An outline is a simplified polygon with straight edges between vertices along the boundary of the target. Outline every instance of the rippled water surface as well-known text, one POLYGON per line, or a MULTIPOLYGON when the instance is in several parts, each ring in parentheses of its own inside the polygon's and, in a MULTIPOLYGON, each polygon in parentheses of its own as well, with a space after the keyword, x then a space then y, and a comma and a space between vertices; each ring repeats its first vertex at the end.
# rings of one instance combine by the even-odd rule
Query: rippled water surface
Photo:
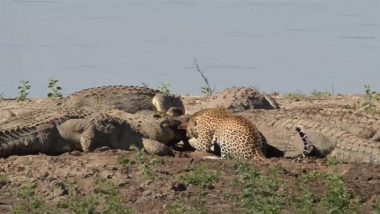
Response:
POLYGON ((290 92, 299 89, 305 92, 309 92, 314 89, 330 91, 333 84, 336 93, 356 93, 363 92, 363 84, 371 84, 375 90, 380 90, 380 0, 232 0, 228 1, 206 0, 41 0, 0 0, 0 92, 7 96, 16 96, 19 80, 30 80, 32 87, 32 96, 46 96, 48 79, 52 78, 59 79, 65 94, 84 88, 112 84, 139 85, 143 82, 156 88, 160 82, 168 82, 172 91, 179 93, 200 94, 200 88, 203 83, 193 64, 195 57, 200 66, 218 90, 235 85, 255 86, 264 91, 290 92))

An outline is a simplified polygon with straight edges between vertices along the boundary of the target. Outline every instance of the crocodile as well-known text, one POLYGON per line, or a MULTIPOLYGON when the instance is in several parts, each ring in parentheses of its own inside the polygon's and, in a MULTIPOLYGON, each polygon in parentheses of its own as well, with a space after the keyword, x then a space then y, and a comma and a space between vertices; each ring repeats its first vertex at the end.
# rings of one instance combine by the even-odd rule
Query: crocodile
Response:
POLYGON ((109 114, 101 113, 97 113, 81 110, 68 110, 61 113, 40 115, 33 121, 27 121, 23 124, 23 118, 19 118, 18 124, 15 120, 6 126, 0 127, 0 157, 7 157, 11 155, 21 155, 41 153, 55 155, 74 150, 80 150, 86 152, 92 151, 96 148, 103 146, 107 146, 116 149, 128 149, 133 145, 140 149, 145 149, 148 153, 160 155, 166 155, 171 153, 170 148, 166 145, 175 138, 175 126, 179 125, 174 118, 169 118, 155 115, 151 117, 154 114, 145 116, 141 115, 137 118, 136 115, 131 114, 128 120, 109 114))
POLYGON ((155 90, 147 87, 129 86, 105 86, 86 89, 76 92, 65 98, 62 104, 67 108, 89 107, 98 110, 103 110, 108 108, 122 110, 126 112, 133 113, 143 110, 152 110, 160 112, 169 112, 171 114, 184 114, 184 107, 180 97, 178 96, 161 93, 159 90, 155 90))
POLYGON ((380 142, 380 114, 375 112, 370 112, 362 110, 357 110, 345 108, 327 107, 316 106, 314 107, 309 107, 297 108, 286 110, 282 109, 282 110, 271 111, 263 112, 263 113, 272 115, 278 118, 294 118, 305 119, 319 122, 327 124, 341 129, 349 132, 361 138, 368 139, 380 142))
POLYGON ((257 127, 266 139, 267 144, 284 152, 284 157, 296 157, 301 155, 304 151, 304 143, 296 129, 301 126, 305 131, 308 136, 309 141, 311 142, 317 151, 315 153, 319 157, 334 157, 339 161, 344 162, 363 163, 380 164, 380 143, 372 140, 361 138, 351 133, 328 124, 306 119, 299 119, 287 117, 266 111, 254 110, 256 111, 243 112, 241 114, 252 121, 257 127))
POLYGON ((91 88, 86 89, 73 93, 67 97, 51 99, 44 99, 29 101, 18 102, 15 100, 8 100, 1 103, 0 108, 0 124, 5 123, 12 117, 19 114, 23 115, 36 110, 53 111, 60 111, 63 109, 70 109, 85 108, 100 111, 106 111, 114 109, 122 110, 129 113, 135 113, 142 110, 153 110, 159 112, 165 112, 169 115, 181 115, 185 113, 185 109, 180 96, 171 95, 162 93, 159 91, 147 87, 131 86, 124 86, 119 85, 115 86, 107 86, 91 88))

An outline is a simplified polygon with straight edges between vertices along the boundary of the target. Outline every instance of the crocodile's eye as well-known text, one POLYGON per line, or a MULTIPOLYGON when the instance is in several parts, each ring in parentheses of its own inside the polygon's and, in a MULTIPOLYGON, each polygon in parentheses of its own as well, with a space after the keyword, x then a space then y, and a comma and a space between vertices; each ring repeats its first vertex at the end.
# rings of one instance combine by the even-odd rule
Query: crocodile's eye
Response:
POLYGON ((151 116, 156 119, 162 118, 162 115, 158 114, 158 113, 154 114, 151 116))

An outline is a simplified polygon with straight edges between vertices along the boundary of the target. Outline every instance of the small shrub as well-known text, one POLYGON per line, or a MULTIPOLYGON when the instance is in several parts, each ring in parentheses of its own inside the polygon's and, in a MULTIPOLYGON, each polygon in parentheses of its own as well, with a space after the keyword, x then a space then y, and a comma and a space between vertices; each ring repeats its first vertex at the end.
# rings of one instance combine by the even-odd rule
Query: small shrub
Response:
POLYGON ((208 79, 205 74, 204 71, 201 70, 200 67, 197 62, 195 58, 194 62, 197 72, 200 74, 205 84, 205 86, 201 87, 201 93, 205 95, 206 96, 212 96, 214 94, 215 90, 215 85, 213 89, 210 85, 208 79))
POLYGON ((185 183, 194 185, 202 189, 206 189, 211 187, 219 181, 220 173, 219 171, 212 172, 205 163, 200 165, 192 166, 189 167, 190 174, 185 177, 182 177, 182 179, 185 183))
POLYGON ((31 213, 31 214, 48 213, 48 209, 43 201, 35 197, 35 189, 36 185, 35 184, 30 182, 25 182, 22 186, 16 193, 16 197, 20 199, 20 201, 14 205, 12 209, 12 213, 16 214, 31 213))
POLYGON ((375 104, 374 103, 375 101, 379 101, 380 99, 379 94, 375 91, 372 90, 370 85, 364 85, 365 91, 365 100, 363 104, 362 102, 362 108, 363 106, 366 111, 374 111, 378 110, 375 104))
POLYGON ((131 160, 127 157, 123 155, 119 155, 117 159, 119 163, 128 167, 128 172, 132 166, 133 165, 137 165, 137 166, 139 170, 141 174, 142 172, 143 177, 147 179, 154 180, 156 176, 156 174, 153 169, 156 165, 165 163, 163 159, 153 158, 149 160, 146 156, 146 155, 145 151, 141 150, 135 152, 137 152, 136 158, 135 160, 131 160))
POLYGON ((173 203, 171 203, 168 208, 169 208, 169 214, 182 214, 186 213, 193 214, 208 214, 213 213, 212 211, 208 210, 207 209, 203 204, 196 203, 197 205, 190 207, 185 206, 183 203, 175 202, 173 203))
POLYGON ((48 89, 49 87, 50 91, 47 96, 49 97, 47 98, 57 98, 62 97, 62 91, 61 93, 62 88, 56 84, 60 81, 54 79, 50 79, 49 82, 48 89))
POLYGON ((326 162, 329 167, 336 167, 338 164, 339 163, 335 156, 331 156, 327 158, 327 162, 326 162))
POLYGON ((25 80, 21 81, 20 82, 21 86, 18 86, 18 95, 16 99, 18 101, 27 101, 31 86, 30 87, 29 81, 23 81, 25 80))
POLYGON ((296 214, 297 213, 305 213, 312 214, 316 213, 315 209, 314 209, 317 204, 319 200, 309 189, 308 186, 309 182, 314 182, 323 179, 323 175, 315 171, 311 171, 311 172, 305 175, 301 176, 298 180, 298 184, 299 184, 294 190, 294 195, 292 195, 290 203, 291 207, 291 208, 295 209, 296 214))
POLYGON ((324 211, 321 213, 329 213, 333 214, 346 213, 361 213, 360 211, 361 207, 357 199, 352 199, 346 189, 344 181, 341 175, 336 172, 330 173, 324 173, 313 171, 303 176, 299 180, 300 185, 297 189, 298 191, 292 199, 291 203, 296 209, 298 213, 317 213, 315 208, 318 207, 320 211, 324 211), (308 185, 312 182, 317 182, 318 186, 323 189, 327 189, 322 193, 324 194, 319 194, 319 198, 310 191, 308 185))
POLYGON ((160 92, 161 91, 163 94, 167 95, 170 95, 171 94, 170 87, 170 83, 161 82, 158 88, 160 92))
POLYGON ((151 180, 154 180, 156 176, 156 174, 153 170, 153 165, 154 167, 157 163, 157 159, 154 159, 148 160, 146 157, 145 151, 138 151, 136 158, 136 162, 138 165, 139 170, 142 174, 144 178, 151 180))
POLYGON ((84 197, 77 193, 77 187, 74 183, 70 182, 67 184, 68 188, 68 197, 65 201, 61 201, 58 205, 58 207, 70 210, 74 213, 80 214, 85 213, 95 213, 114 214, 112 213, 129 214, 133 212, 123 205, 121 200, 117 186, 112 182, 105 179, 99 178, 95 178, 95 187, 92 196, 88 197, 84 197))
POLYGON ((0 188, 3 186, 7 185, 10 181, 8 177, 9 176, 4 175, 0 175, 0 188))
POLYGON ((374 201, 373 206, 372 204, 373 212, 375 214, 380 214, 380 196, 378 199, 374 201))
POLYGON ((188 210, 184 205, 177 202, 173 202, 175 203, 171 203, 168 207, 169 211, 169 214, 179 214, 188 213, 188 210))
POLYGON ((311 94, 313 97, 321 98, 324 97, 329 97, 333 95, 331 93, 327 91, 323 91, 313 90, 311 94))
POLYGON ((287 98, 292 100, 299 101, 305 99, 306 99, 306 95, 302 92, 298 90, 298 91, 287 93, 285 95, 287 98))
POLYGON ((220 176, 220 172, 219 170, 213 171, 210 170, 206 164, 203 164, 194 166, 193 165, 189 166, 189 174, 184 177, 181 177, 182 182, 186 183, 188 185, 190 184, 195 186, 199 188, 198 197, 197 195, 196 201, 195 201, 198 206, 197 207, 193 207, 187 210, 186 213, 195 213, 206 214, 211 212, 205 207, 206 203, 207 189, 209 189, 213 188, 215 184, 219 181, 220 176))
POLYGON ((97 198, 95 197, 89 197, 87 198, 79 199, 72 201, 73 202, 69 204, 69 209, 76 214, 80 214, 84 213, 89 214, 93 214, 97 213, 96 211, 96 207, 98 203, 99 203, 97 198))
POLYGON ((102 212, 102 213, 107 214, 119 213, 122 214, 129 214, 133 212, 122 205, 121 200, 119 196, 119 192, 116 185, 112 182, 105 179, 97 179, 96 182, 96 187, 94 191, 97 195, 103 199, 105 206, 102 212))
POLYGON ((234 187, 241 190, 241 194, 231 194, 230 197, 235 200, 239 207, 243 208, 244 213, 281 213, 284 206, 284 197, 281 193, 283 186, 283 181, 279 178, 277 170, 273 168, 268 171, 268 176, 263 176, 256 170, 252 168, 249 164, 245 163, 238 163, 237 168, 238 178, 234 182, 234 187))
POLYGON ((327 185, 327 190, 321 199, 321 204, 324 209, 325 209, 326 213, 333 213, 331 214, 340 213, 347 213, 348 210, 350 210, 350 199, 345 187, 343 178, 339 175, 333 174, 329 174, 326 178, 328 182, 327 185))
POLYGON ((75 183, 70 181, 70 182, 65 183, 65 187, 67 188, 68 196, 65 200, 61 200, 58 204, 58 208, 67 209, 71 211, 76 214, 87 213, 97 213, 96 210, 97 206, 99 203, 99 196, 84 197, 80 194, 78 192, 78 187, 75 183))
POLYGON ((126 166, 134 165, 136 162, 132 160, 128 159, 129 158, 125 155, 119 155, 117 158, 118 163, 122 164, 123 165, 128 165, 126 166))

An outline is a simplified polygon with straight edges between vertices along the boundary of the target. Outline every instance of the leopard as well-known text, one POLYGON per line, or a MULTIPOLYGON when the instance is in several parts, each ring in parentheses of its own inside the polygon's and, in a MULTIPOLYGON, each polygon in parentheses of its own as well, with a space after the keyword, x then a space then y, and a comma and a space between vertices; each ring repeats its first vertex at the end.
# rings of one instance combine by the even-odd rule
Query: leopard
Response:
POLYGON ((186 130, 188 139, 190 146, 200 151, 212 152, 212 148, 216 145, 220 147, 220 157, 210 156, 206 156, 205 159, 246 159, 263 160, 265 157, 265 142, 260 132, 252 122, 242 116, 236 115, 222 108, 206 108, 194 113, 191 117, 180 126, 186 130))

